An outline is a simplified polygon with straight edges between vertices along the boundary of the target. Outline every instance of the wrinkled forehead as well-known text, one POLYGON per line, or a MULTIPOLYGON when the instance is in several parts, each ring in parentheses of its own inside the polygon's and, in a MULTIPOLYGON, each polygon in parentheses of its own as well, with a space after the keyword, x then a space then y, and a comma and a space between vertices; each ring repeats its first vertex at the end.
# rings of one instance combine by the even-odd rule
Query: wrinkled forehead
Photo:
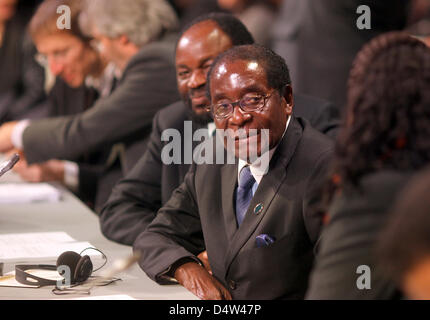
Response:
POLYGON ((255 59, 247 60, 234 60, 224 59, 216 64, 210 75, 210 89, 212 93, 218 89, 228 87, 234 89, 243 89, 250 86, 255 87, 261 87, 263 90, 268 88, 266 73, 264 68, 259 61, 255 59))

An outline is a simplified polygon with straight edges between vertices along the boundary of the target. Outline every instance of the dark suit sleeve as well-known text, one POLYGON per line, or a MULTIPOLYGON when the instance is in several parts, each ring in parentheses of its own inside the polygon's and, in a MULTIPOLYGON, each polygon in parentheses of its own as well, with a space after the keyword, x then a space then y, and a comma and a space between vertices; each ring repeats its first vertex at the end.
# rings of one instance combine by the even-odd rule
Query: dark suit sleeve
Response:
POLYGON ((174 84, 174 71, 172 66, 165 61, 154 56, 153 58, 147 58, 142 62, 143 58, 128 67, 120 84, 109 97, 98 100, 94 106, 83 113, 76 115, 35 121, 24 131, 23 138, 24 150, 29 163, 40 162, 54 158, 61 159, 75 160, 84 152, 108 143, 114 143, 146 126, 150 126, 154 115, 159 108, 175 101, 177 94, 174 84))
POLYGON ((348 212, 348 203, 343 203, 343 208, 339 208, 339 218, 330 222, 324 230, 321 240, 321 245, 316 259, 316 265, 311 275, 309 289, 306 296, 307 299, 355 299, 384 299, 392 297, 395 288, 387 282, 382 280, 378 271, 375 267, 375 263, 371 254, 382 221, 378 220, 377 210, 360 210, 360 212, 348 212), (360 290, 357 286, 357 280, 361 274, 357 272, 357 268, 362 265, 370 266, 371 286, 370 290, 366 289, 360 290))
POLYGON ((139 235, 134 244, 133 249, 141 252, 142 256, 139 262, 140 266, 150 278, 160 283, 166 283, 162 276, 174 263, 180 259, 187 257, 193 257, 205 249, 202 230, 196 199, 194 180, 195 172, 195 165, 193 165, 187 174, 183 183, 174 192, 172 196, 165 206, 160 209, 155 218, 145 231, 139 235))
POLYGON ((162 149, 161 133, 159 125, 159 112, 154 118, 150 140, 148 143, 146 152, 133 169, 115 187, 101 213, 100 220, 102 232, 107 238, 120 243, 128 245, 132 245, 137 236, 143 231, 154 218, 158 210, 161 206, 161 179, 162 163, 160 158, 162 149))
POLYGON ((342 193, 335 198, 330 208, 330 221, 324 228, 315 265, 310 278, 309 288, 306 297, 308 299, 387 299, 395 298, 398 292, 394 284, 387 280, 383 271, 378 266, 374 249, 382 226, 386 223, 390 205, 401 187, 405 182, 403 177, 399 180, 384 176, 380 179, 383 183, 373 184, 367 184, 358 190, 342 193), (370 268, 370 290, 357 287, 357 280, 362 283, 359 278, 364 272, 357 272, 357 268, 364 265, 370 268))
POLYGON ((22 93, 18 95, 14 95, 13 99, 9 103, 8 113, 6 118, 8 121, 13 120, 17 120, 27 118, 32 118, 37 117, 39 112, 42 114, 44 113, 45 104, 42 103, 46 97, 44 89, 44 69, 33 59, 36 51, 27 34, 23 37, 22 54, 22 66, 21 79, 22 93))

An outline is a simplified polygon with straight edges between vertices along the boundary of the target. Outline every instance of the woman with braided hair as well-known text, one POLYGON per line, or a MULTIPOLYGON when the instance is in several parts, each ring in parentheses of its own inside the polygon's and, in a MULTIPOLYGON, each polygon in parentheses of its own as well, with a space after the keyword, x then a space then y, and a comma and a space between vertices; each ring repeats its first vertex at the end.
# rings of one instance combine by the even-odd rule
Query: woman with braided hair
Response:
POLYGON ((379 231, 389 218, 390 207, 412 174, 430 162, 430 49, 418 40, 400 32, 392 32, 374 38, 356 56, 349 78, 347 96, 348 100, 343 127, 338 137, 332 178, 327 189, 325 202, 330 204, 327 208, 326 223, 319 243, 316 263, 311 276, 307 299, 390 299, 402 297, 402 293, 384 276, 384 270, 379 267, 374 252, 379 231))

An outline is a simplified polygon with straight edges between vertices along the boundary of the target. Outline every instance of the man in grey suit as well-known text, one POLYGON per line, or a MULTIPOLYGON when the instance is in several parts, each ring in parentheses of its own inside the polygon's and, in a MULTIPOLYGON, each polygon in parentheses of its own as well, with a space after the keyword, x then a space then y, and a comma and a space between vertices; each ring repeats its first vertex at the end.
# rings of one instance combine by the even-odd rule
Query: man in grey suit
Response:
POLYGON ((174 192, 171 198, 158 212, 151 224, 137 238, 133 247, 142 254, 139 264, 149 277, 161 284, 175 280, 202 299, 301 299, 304 295, 313 259, 313 247, 319 235, 321 221, 319 216, 314 216, 308 206, 314 195, 314 190, 325 177, 333 150, 331 140, 311 127, 307 121, 293 116, 293 94, 288 69, 283 59, 266 48, 255 45, 235 47, 220 55, 214 62, 208 74, 208 91, 210 95, 212 112, 217 129, 225 130, 226 134, 221 139, 221 132, 217 132, 217 138, 208 140, 196 150, 197 162, 206 158, 206 163, 192 165, 183 182, 174 192), (196 255, 206 249, 211 271, 206 270, 196 255), (234 155, 234 163, 221 161, 234 155), (243 145, 255 147, 243 153, 243 145), (260 157, 252 162, 251 151, 260 157), (262 139, 265 130, 269 130, 268 139, 262 139))
POLYGON ((174 39, 168 32, 176 29, 177 21, 174 11, 165 1, 137 0, 118 1, 112 0, 90 0, 85 11, 88 17, 83 22, 91 21, 91 31, 104 55, 115 64, 121 73, 120 79, 111 95, 104 99, 99 99, 91 109, 77 115, 53 118, 30 122, 8 123, 0 128, 0 151, 6 151, 14 146, 23 150, 29 164, 54 159, 75 160, 85 152, 99 148, 111 143, 118 143, 106 166, 111 167, 120 164, 123 172, 127 172, 144 153, 146 142, 150 132, 153 117, 158 110, 178 99, 173 62, 174 58, 174 39))

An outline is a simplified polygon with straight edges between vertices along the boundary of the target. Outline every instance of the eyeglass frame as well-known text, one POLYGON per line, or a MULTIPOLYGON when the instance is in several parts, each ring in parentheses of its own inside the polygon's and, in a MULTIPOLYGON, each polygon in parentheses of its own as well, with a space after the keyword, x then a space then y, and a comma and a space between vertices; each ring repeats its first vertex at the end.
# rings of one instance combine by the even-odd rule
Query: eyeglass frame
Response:
MULTIPOLYGON (((48 67, 49 63, 49 56, 53 57, 51 59, 57 63, 64 63, 67 59, 72 51, 77 47, 75 46, 70 46, 57 52, 52 53, 48 55, 43 54, 38 52, 34 55, 34 59, 37 63, 43 67, 48 67)), ((93 39, 88 42, 88 43, 93 50, 98 50, 95 48, 96 44, 94 43, 90 43, 95 40, 93 39)))
POLYGON ((244 98, 243 96, 239 101, 227 103, 232 106, 231 107, 231 111, 224 116, 220 117, 215 115, 215 106, 217 105, 224 104, 228 104, 226 103, 219 103, 208 106, 209 109, 212 113, 213 117, 219 120, 225 119, 231 116, 234 112, 234 110, 235 106, 239 106, 240 110, 245 113, 256 112, 258 112, 265 108, 266 105, 268 100, 277 90, 275 88, 272 92, 266 95, 259 95, 263 98, 263 102, 261 106, 255 109, 251 110, 244 110, 243 106, 241 104, 244 98))

